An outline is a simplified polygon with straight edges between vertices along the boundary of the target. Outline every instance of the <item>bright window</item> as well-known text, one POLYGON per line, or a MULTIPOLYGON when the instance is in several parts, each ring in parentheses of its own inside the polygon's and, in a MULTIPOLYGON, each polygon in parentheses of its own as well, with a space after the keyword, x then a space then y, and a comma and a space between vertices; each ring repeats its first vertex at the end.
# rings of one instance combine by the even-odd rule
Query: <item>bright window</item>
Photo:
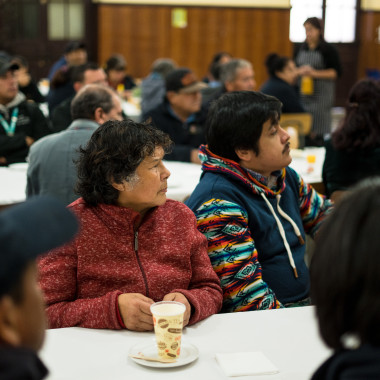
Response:
MULTIPOLYGON (((329 42, 344 42, 346 43, 355 41, 356 17, 356 0, 326 0, 325 11, 325 28, 324 33, 325 39, 329 42)), ((323 0, 291 0, 290 25, 290 40, 293 42, 303 42, 305 39, 305 33, 303 25, 304 21, 310 17, 315 17, 322 18, 323 12, 323 0)))
POLYGON ((84 12, 84 6, 82 0, 51 0, 48 4, 48 38, 51 40, 76 39, 82 39, 84 36, 84 21, 85 17, 84 12))

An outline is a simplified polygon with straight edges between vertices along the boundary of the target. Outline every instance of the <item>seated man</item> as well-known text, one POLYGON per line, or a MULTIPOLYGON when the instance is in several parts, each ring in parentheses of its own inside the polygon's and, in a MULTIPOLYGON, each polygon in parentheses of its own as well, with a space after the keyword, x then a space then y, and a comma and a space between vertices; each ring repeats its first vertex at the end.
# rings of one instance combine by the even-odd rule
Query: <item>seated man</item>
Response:
POLYGON ((74 162, 76 158, 79 147, 86 144, 93 133, 99 125, 111 119, 122 120, 122 109, 118 95, 111 89, 102 85, 95 84, 88 85, 78 92, 71 105, 72 113, 74 120, 66 130, 48 136, 33 145, 28 158, 29 164, 27 174, 27 197, 42 194, 48 194, 54 196, 67 204, 71 203, 78 197, 74 191, 77 175, 74 162))
POLYGON ((43 301, 41 292, 37 284, 37 271, 35 260, 37 256, 63 244, 72 239, 78 228, 78 223, 73 214, 57 201, 51 198, 40 197, 17 206, 11 207, 0 213, 0 359, 0 379, 24 379, 37 380, 45 378, 47 370, 36 354, 42 345, 45 331, 45 318, 43 301))
MULTIPOLYGON (((76 93, 83 87, 88 84, 100 84, 107 85, 106 76, 104 70, 95 63, 89 62, 81 65, 73 67, 72 72, 71 79, 73 83, 73 87, 76 93)), ((73 95, 62 101, 54 110, 51 116, 52 128, 53 132, 59 132, 67 128, 73 120, 71 113, 71 103, 75 95, 73 95)))
POLYGON ((141 85, 141 110, 143 115, 147 114, 147 113, 155 108, 162 103, 164 99, 166 90, 165 87, 165 79, 168 74, 175 69, 176 69, 177 65, 172 59, 168 58, 159 58, 153 62, 150 74, 142 80, 141 85))
POLYGON ((279 308, 283 306, 309 304, 309 273, 304 260, 305 248, 305 232, 314 236, 331 203, 319 194, 288 166, 291 161, 288 135, 279 124, 281 104, 276 98, 256 92, 245 91, 225 94, 212 105, 206 123, 206 137, 208 145, 200 148, 203 171, 200 182, 186 203, 194 212, 197 218, 198 228, 208 239, 208 252, 215 271, 219 275, 224 293, 223 311, 228 312, 262 309, 279 308))
POLYGON ((29 148, 35 141, 51 132, 46 119, 37 105, 26 101, 25 95, 19 92, 17 78, 15 71, 20 67, 12 61, 11 57, 5 55, 0 57, 0 160, 0 165, 7 165, 18 162, 24 162, 28 154, 29 148))
POLYGON ((166 95, 164 101, 157 107, 143 116, 144 119, 151 118, 152 122, 155 126, 168 134, 175 144, 172 153, 168 154, 165 158, 170 160, 200 163, 198 156, 198 149, 199 145, 205 142, 203 124, 205 120, 206 113, 201 104, 202 99, 200 90, 208 85, 199 82, 192 71, 186 68, 173 70, 166 78, 166 95))
POLYGON ((219 71, 220 81, 222 83, 222 87, 216 87, 204 89, 202 92, 203 102, 209 106, 210 102, 217 99, 226 92, 239 91, 254 91, 256 86, 255 75, 252 64, 244 59, 236 58, 220 65, 219 71))

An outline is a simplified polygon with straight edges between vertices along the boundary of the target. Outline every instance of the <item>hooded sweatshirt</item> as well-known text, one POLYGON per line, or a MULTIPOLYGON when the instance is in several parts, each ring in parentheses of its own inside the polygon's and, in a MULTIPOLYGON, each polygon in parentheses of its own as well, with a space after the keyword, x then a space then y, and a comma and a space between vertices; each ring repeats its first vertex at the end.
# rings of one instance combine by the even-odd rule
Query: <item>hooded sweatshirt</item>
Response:
POLYGON ((284 304, 298 302, 309 296, 309 276, 308 269, 304 261, 305 247, 305 232, 314 236, 327 212, 331 207, 331 203, 307 184, 303 180, 295 171, 288 167, 278 172, 273 186, 264 184, 265 178, 258 180, 258 176, 233 161, 216 156, 204 146, 199 149, 203 172, 200 182, 186 203, 196 215, 198 228, 208 239, 208 253, 215 271, 220 276, 224 298, 222 311, 227 312, 279 308, 284 304))
POLYGON ((44 365, 35 353, 29 349, 21 347, 15 347, 2 344, 0 346, 0 379, 5 380, 42 380, 47 376, 48 372, 44 365))
POLYGON ((20 91, 11 102, 5 105, 0 104, 0 119, 8 125, 12 125, 13 121, 15 124, 15 129, 11 135, 8 135, 4 128, 0 123, 0 156, 4 156, 7 160, 7 164, 11 164, 17 162, 25 162, 29 149, 25 139, 27 135, 35 140, 35 141, 42 137, 51 133, 48 123, 42 112, 36 104, 31 102, 27 102, 25 97, 20 91))
POLYGON ((321 365, 313 375, 312 380, 374 380, 380 379, 380 348, 367 344, 355 350, 342 350, 337 352, 321 365))

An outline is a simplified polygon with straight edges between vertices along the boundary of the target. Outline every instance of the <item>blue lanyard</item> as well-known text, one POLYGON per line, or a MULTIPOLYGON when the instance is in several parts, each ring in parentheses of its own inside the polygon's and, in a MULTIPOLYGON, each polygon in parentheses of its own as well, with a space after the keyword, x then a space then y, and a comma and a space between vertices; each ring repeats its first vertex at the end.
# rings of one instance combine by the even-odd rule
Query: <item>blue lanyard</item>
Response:
POLYGON ((10 126, 1 114, 0 115, 0 122, 4 129, 8 137, 9 136, 14 136, 14 134, 18 117, 18 111, 19 111, 18 107, 15 107, 12 113, 10 124, 10 126))

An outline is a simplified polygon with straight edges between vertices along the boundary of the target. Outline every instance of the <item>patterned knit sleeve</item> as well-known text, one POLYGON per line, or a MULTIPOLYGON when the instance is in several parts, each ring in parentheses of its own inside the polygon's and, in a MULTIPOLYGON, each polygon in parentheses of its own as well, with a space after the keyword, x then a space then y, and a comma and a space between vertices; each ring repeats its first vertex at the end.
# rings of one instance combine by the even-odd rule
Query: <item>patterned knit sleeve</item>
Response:
POLYGON ((206 237, 208 241, 208 253, 214 269, 220 278, 223 291, 223 305, 222 312, 234 312, 241 311, 278 308, 282 307, 274 293, 262 279, 262 269, 258 259, 258 254, 247 223, 248 217, 246 211, 236 204, 225 200, 217 199, 212 199, 202 204, 195 212, 198 228, 206 237))
POLYGON ((332 210, 332 202, 323 195, 319 194, 313 187, 305 182, 302 177, 296 174, 298 176, 299 192, 299 203, 301 215, 305 231, 307 233, 314 237, 316 233, 320 227, 323 220, 332 210))

